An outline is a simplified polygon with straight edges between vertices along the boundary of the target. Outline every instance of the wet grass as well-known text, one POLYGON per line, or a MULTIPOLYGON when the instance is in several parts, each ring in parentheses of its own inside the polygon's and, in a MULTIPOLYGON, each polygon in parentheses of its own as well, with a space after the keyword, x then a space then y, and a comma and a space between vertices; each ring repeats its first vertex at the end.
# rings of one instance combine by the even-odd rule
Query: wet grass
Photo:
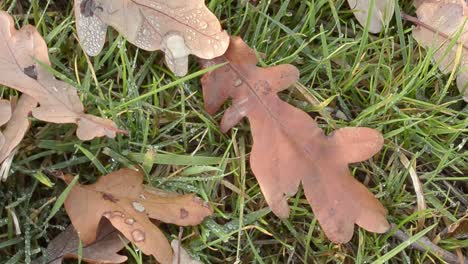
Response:
MULTIPOLYGON (((411 24, 402 20, 400 12, 415 13, 409 2, 399 6, 389 28, 379 35, 368 34, 366 29, 357 24, 345 1, 302 1, 294 0, 262 1, 254 6, 243 1, 221 0, 205 1, 231 35, 243 35, 244 40, 258 52, 263 66, 291 63, 301 70, 301 82, 282 94, 282 98, 314 116, 326 132, 345 126, 366 126, 380 130, 386 139, 384 149, 373 160, 352 166, 354 175, 368 186, 389 211, 389 220, 398 227, 386 235, 376 235, 357 228, 353 240, 345 245, 334 245, 326 239, 301 191, 290 199, 291 217, 282 221, 271 213, 249 168, 248 157, 252 142, 248 122, 243 122, 226 135, 219 131, 220 113, 212 118, 203 109, 199 67, 193 58, 189 75, 181 79, 174 76, 164 67, 162 53, 138 50, 113 30, 109 30, 105 51, 88 61, 77 41, 71 1, 33 1, 5 0, 0 3, 0 8, 14 15, 18 26, 32 23, 47 40, 54 69, 62 74, 56 77, 73 84, 79 91, 88 112, 113 119, 120 127, 129 131, 129 136, 81 142, 74 136, 74 126, 48 124, 35 120, 14 160, 8 181, 0 185, 0 263, 27 263, 42 256, 49 241, 70 223, 63 208, 53 211, 55 201, 65 189, 65 184, 47 174, 53 169, 79 175, 83 183, 92 182, 102 174, 132 165, 142 165, 148 172, 146 179, 149 184, 177 192, 194 192, 212 204, 216 213, 199 226, 184 229, 184 246, 206 263, 370 263, 444 263, 434 252, 415 250, 393 233, 398 229, 414 240, 421 236, 433 239, 439 236, 438 246, 455 254, 462 254, 467 241, 453 236, 443 236, 449 226, 462 218, 467 212, 468 155, 466 149, 468 130, 468 110, 452 80, 441 74, 411 36, 411 24), (423 210, 418 210, 417 195, 410 173, 414 173, 422 185, 421 195, 427 205, 423 210), (14 217, 17 217, 21 234, 15 235, 14 217)), ((140 256, 139 252, 127 252, 131 263, 155 263, 154 259, 140 256)), ((177 237, 179 231, 177 226, 162 225, 168 237, 177 237)), ((7 88, 0 88, 4 97, 15 93, 7 88)))

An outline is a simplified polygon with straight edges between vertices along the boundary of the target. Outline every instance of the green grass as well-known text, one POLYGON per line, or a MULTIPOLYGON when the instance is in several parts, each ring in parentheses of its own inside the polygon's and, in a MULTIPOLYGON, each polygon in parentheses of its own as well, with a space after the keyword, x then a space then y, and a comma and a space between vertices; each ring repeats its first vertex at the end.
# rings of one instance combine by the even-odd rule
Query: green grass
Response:
MULTIPOLYGON (((283 222, 271 213, 249 168, 248 157, 252 142, 248 122, 244 121, 228 134, 222 134, 219 129, 220 113, 213 118, 204 111, 199 68, 193 58, 188 76, 182 79, 172 75, 163 64, 163 53, 138 50, 113 30, 109 30, 105 51, 88 62, 77 41, 71 1, 52 0, 37 1, 2 0, 0 8, 14 14, 18 25, 35 24, 48 43, 51 61, 60 79, 71 83, 78 89, 88 113, 110 118, 129 132, 129 136, 81 142, 74 136, 74 126, 49 124, 35 120, 14 160, 9 180, 0 186, 0 263, 27 263, 42 256, 49 241, 70 223, 63 207, 54 212, 55 199, 61 195, 67 186, 47 173, 53 169, 80 175, 80 183, 94 182, 98 176, 122 167, 141 165, 147 172, 147 183, 161 188, 179 192, 194 192, 212 204, 216 213, 199 226, 184 229, 184 246, 206 263, 234 263, 237 259, 248 263, 444 263, 433 254, 412 249, 390 234, 378 235, 357 228, 352 242, 336 246, 326 239, 301 191, 290 199, 291 217, 283 222), (22 235, 15 235, 12 213, 18 217, 22 235)), ((389 211, 389 220, 410 236, 423 235, 433 239, 450 224, 463 217, 467 210, 468 155, 466 145, 468 134, 468 110, 453 82, 448 83, 449 76, 441 74, 411 36, 411 24, 401 20, 399 11, 414 14, 410 1, 402 1, 389 28, 379 35, 370 35, 357 23, 344 0, 335 1, 325 0, 304 1, 294 0, 262 1, 256 6, 231 0, 213 0, 205 2, 218 16, 229 33, 242 35, 245 41, 258 52, 263 66, 291 63, 301 69, 301 86, 293 87, 281 95, 285 100, 315 116, 323 129, 328 132, 344 126, 366 126, 380 130, 385 138, 385 147, 374 160, 354 165, 351 170, 359 180, 364 181, 389 211), (400 154, 404 154, 414 165, 422 185, 427 209, 416 215, 416 195, 409 173, 400 160, 400 154), (426 217, 424 226, 417 226, 420 217, 426 217), (309 103, 316 99, 321 103, 315 106, 309 103)), ((454 253, 467 245, 465 241, 450 237, 441 239, 439 246, 454 253)), ((154 263, 154 259, 142 255, 130 247, 123 253, 128 255, 131 263, 154 263)), ((177 238, 178 227, 164 224, 162 228, 168 237, 177 238)), ((3 98, 14 93, 11 89, 0 88, 3 98)))

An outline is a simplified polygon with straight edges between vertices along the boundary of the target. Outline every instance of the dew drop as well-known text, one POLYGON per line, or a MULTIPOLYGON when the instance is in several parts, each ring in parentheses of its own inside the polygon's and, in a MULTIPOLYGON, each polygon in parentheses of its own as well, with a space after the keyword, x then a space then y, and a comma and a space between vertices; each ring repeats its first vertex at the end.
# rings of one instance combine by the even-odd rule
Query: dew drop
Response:
POLYGON ((235 80, 234 85, 236 87, 240 87, 238 86, 242 85, 242 83, 243 83, 241 79, 239 79, 239 78, 235 80))
POLYGON ((137 229, 133 231, 132 232, 131 234, 134 241, 135 242, 141 242, 145 240, 145 233, 138 229, 137 229))
POLYGON ((135 202, 132 202, 132 205, 134 209, 138 212, 144 212, 145 210, 145 208, 141 203, 137 202, 133 201, 135 202))
POLYGON ((129 225, 133 225, 135 223, 135 219, 131 218, 127 218, 126 220, 125 218, 125 223, 129 225))
POLYGON ((199 25, 201 29, 206 29, 208 26, 208 24, 204 21, 200 21, 199 25))

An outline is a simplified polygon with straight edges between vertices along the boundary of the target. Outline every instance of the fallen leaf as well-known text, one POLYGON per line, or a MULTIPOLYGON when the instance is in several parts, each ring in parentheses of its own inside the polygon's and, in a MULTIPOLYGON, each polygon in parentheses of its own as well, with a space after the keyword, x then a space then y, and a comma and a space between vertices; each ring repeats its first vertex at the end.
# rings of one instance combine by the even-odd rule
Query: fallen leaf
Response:
POLYGON ((217 18, 204 4, 204 0, 174 0, 170 1, 152 0, 74 0, 75 16, 78 35, 83 48, 88 55, 94 56, 100 53, 104 44, 108 25, 114 28, 127 38, 133 44, 142 49, 150 51, 160 50, 164 51, 167 65, 176 75, 181 76, 187 74, 188 64, 188 55, 192 54, 203 59, 210 59, 222 55, 227 49, 229 42, 228 34, 223 30, 217 18))
MULTIPOLYGON (((392 18, 394 13, 395 3, 393 0, 375 0, 374 7, 371 14, 370 19, 368 30, 372 33, 378 33, 382 30, 383 26, 387 26, 392 18)), ((348 0, 348 3, 354 14, 359 23, 364 27, 366 25, 367 19, 369 15, 369 8, 371 4, 371 0, 348 0)))
POLYGON ((440 71, 446 74, 459 67, 457 77, 457 86, 464 98, 468 103, 468 4, 463 0, 427 0, 415 2, 417 9, 416 13, 419 20, 418 25, 413 31, 413 36, 421 46, 427 49, 434 48, 433 58, 438 64, 440 71), (451 48, 451 41, 458 36, 456 43, 451 48), (462 54, 457 54, 460 50, 462 54))
POLYGON ((0 149, 0 163, 7 158, 23 139, 30 125, 29 116, 32 110, 37 106, 37 102, 31 97, 24 94, 13 108, 13 112, 10 119, 7 124, 3 131, 3 135, 5 139, 5 144, 0 149))
MULTIPOLYGON (((117 254, 128 242, 122 236, 107 220, 102 220, 99 229, 96 240, 88 245, 82 246, 81 257, 82 260, 89 263, 122 263, 126 261, 128 257, 117 254)), ((80 241, 77 233, 72 224, 70 225, 60 234, 51 241, 46 250, 47 258, 45 263, 52 264, 60 264, 65 259, 71 258, 75 259, 79 259, 79 253, 80 241)), ((35 263, 43 263, 38 261, 35 263)))
MULTIPOLYGON (((9 101, 7 100, 2 99, 1 101, 0 99, 0 126, 2 126, 4 125, 10 120, 12 113, 11 105, 9 101)), ((0 149, 2 148, 5 143, 5 138, 3 134, 3 133, 0 132, 0 149)))
POLYGON ((187 252, 181 245, 180 241, 175 239, 171 241, 171 246, 173 250, 174 254, 173 260, 172 264, 203 264, 202 262, 192 259, 190 255, 187 252))
POLYGON ((456 239, 468 239, 468 214, 465 214, 462 218, 458 220, 454 223, 450 225, 446 228, 439 234, 436 237, 434 242, 437 243, 442 239, 448 238, 448 237, 456 239))
POLYGON ((349 173, 348 164, 363 161, 370 158, 382 148, 383 139, 380 133, 368 128, 342 128, 327 137, 309 115, 279 99, 277 93, 287 88, 298 80, 299 72, 293 65, 283 65, 267 68, 258 68, 255 53, 239 38, 232 38, 229 49, 223 57, 212 61, 202 61, 204 67, 228 61, 228 64, 203 76, 202 81, 206 110, 211 114, 215 113, 228 98, 232 97, 232 104, 225 112, 221 122, 221 128, 224 133, 234 126, 244 117, 249 118, 253 139, 253 145, 250 157, 251 168, 257 179, 267 202, 277 216, 286 219, 289 215, 288 198, 296 193, 301 181, 307 198, 328 239, 343 244, 351 239, 355 223, 369 231, 380 233, 387 231, 389 227, 386 217, 387 211, 372 194, 349 173))
MULTIPOLYGON (((164 222, 183 226, 200 224, 204 218, 212 213, 210 207, 193 194, 183 195, 159 195, 155 192, 147 191, 143 184, 143 176, 138 172, 128 169, 123 169, 99 178, 96 183, 89 185, 75 185, 70 192, 65 202, 65 208, 83 243, 87 245, 96 240, 96 236, 98 224, 103 216, 110 220, 112 225, 146 254, 153 255, 160 263, 172 263, 173 254, 170 245, 163 233, 151 222, 149 218, 160 220, 164 222)), ((66 182, 70 181, 71 176, 65 176, 66 182)))
POLYGON ((4 144, 0 144, 0 161, 1 165, 0 170, 0 181, 6 181, 9 175, 10 167, 14 157, 17 147, 23 139, 30 126, 29 116, 32 110, 37 106, 37 102, 31 97, 27 95, 22 95, 18 102, 10 106, 10 118, 7 124, 3 130, 0 138, 4 140, 4 144), (13 108, 13 113, 11 113, 11 108, 13 108))
POLYGON ((64 82, 55 79, 53 75, 44 68, 40 64, 50 65, 48 54, 48 50, 45 42, 34 27, 28 25, 17 31, 14 27, 13 18, 3 11, 0 11, 0 59, 2 62, 0 65, 0 84, 10 87, 30 96, 40 103, 40 107, 33 109, 33 116, 38 119, 48 122, 57 123, 74 123, 78 124, 77 135, 81 140, 90 140, 96 137, 107 136, 113 138, 117 132, 125 132, 116 128, 116 125, 110 120, 90 115, 84 113, 84 108, 74 87, 64 82))

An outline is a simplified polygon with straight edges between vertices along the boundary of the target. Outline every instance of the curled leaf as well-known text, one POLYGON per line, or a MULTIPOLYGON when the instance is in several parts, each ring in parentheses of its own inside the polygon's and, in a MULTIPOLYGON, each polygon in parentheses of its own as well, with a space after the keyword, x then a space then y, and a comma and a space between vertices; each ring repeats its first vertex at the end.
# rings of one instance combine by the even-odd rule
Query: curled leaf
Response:
POLYGON ((0 149, 0 163, 4 160, 9 156, 22 140, 28 129, 30 125, 29 116, 32 110, 37 106, 37 102, 31 96, 23 95, 14 107, 14 109, 11 118, 3 131, 3 135, 5 139, 5 144, 0 149))
POLYGON ((75 15, 78 35, 82 46, 86 53, 92 56, 99 54, 104 45, 107 26, 113 27, 139 48, 150 51, 159 50, 164 51, 167 65, 175 74, 181 76, 187 74, 188 64, 188 55, 192 54, 203 59, 211 59, 224 53, 229 43, 229 38, 226 32, 222 30, 220 23, 204 4, 204 0, 175 0, 171 1, 149 0, 75 0, 75 15))
POLYGON ((41 105, 33 110, 33 116, 38 119, 48 122, 57 123, 76 123, 78 126, 78 137, 82 140, 90 140, 96 137, 108 136, 114 138, 117 132, 121 132, 112 121, 98 117, 85 114, 83 106, 78 96, 75 88, 64 82, 55 79, 53 75, 44 68, 41 64, 50 65, 48 54, 48 50, 45 42, 34 27, 30 26, 26 26, 18 31, 14 28, 14 23, 12 18, 4 11, 0 11, 0 59, 2 62, 0 65, 0 83, 28 95, 38 102, 41 105))
POLYGON ((446 74, 459 67, 457 77, 457 87, 468 103, 468 8, 468 4, 463 0, 427 0, 416 2, 417 10, 416 12, 419 20, 419 24, 413 31, 413 35, 420 45, 427 49, 432 48, 434 49, 433 57, 442 72, 446 74), (455 45, 451 44, 455 39, 455 45))
MULTIPOLYGON (((107 220, 103 220, 100 225, 97 237, 95 241, 82 247, 81 251, 81 259, 86 262, 93 263, 122 263, 126 261, 127 257, 115 253, 122 249, 128 241, 121 237, 121 235, 107 220)), ((60 234, 51 241, 47 247, 46 256, 46 264, 60 264, 65 259, 71 258, 78 259, 79 257, 80 240, 78 235, 73 226, 74 225, 70 225, 60 234)), ((37 264, 42 262, 36 261, 37 264)))
POLYGON ((201 62, 206 66, 216 63, 229 62, 228 64, 205 75, 202 80, 206 111, 213 114, 231 96, 233 104, 225 111, 221 123, 221 129, 225 132, 234 126, 244 117, 249 118, 253 139, 253 145, 250 157, 251 168, 257 179, 267 202, 275 214, 282 218, 289 217, 288 198, 296 193, 299 185, 302 181, 306 197, 327 237, 334 242, 343 243, 351 239, 355 223, 369 231, 381 233, 387 231, 389 227, 386 217, 386 210, 372 194, 349 173, 348 164, 369 159, 381 149, 383 142, 381 134, 373 129, 365 128, 345 128, 337 130, 327 137, 313 119, 307 114, 281 100, 277 94, 296 82, 299 77, 299 71, 292 65, 281 65, 268 68, 258 68, 255 53, 239 38, 232 38, 229 49, 224 56, 213 61, 201 62))
MULTIPOLYGON (((5 100, 0 100, 0 126, 2 126, 7 123, 10 119, 12 114, 11 105, 9 101, 5 100)), ((3 134, 0 131, 0 149, 2 148, 5 142, 5 138, 3 134)))
MULTIPOLYGON (((141 249, 143 253, 153 255, 160 263, 171 263, 173 254, 170 245, 163 233, 151 222, 150 218, 157 219, 167 223, 171 223, 184 226, 200 224, 204 218, 212 213, 209 207, 193 194, 183 195, 160 195, 155 192, 148 191, 143 185, 143 176, 138 172, 128 169, 123 169, 99 178, 96 183, 89 185, 75 185, 70 192, 65 202, 65 208, 82 241, 86 246, 96 240, 98 224, 102 217, 107 218, 116 229, 141 249)), ((67 181, 71 178, 67 177, 67 181)))

